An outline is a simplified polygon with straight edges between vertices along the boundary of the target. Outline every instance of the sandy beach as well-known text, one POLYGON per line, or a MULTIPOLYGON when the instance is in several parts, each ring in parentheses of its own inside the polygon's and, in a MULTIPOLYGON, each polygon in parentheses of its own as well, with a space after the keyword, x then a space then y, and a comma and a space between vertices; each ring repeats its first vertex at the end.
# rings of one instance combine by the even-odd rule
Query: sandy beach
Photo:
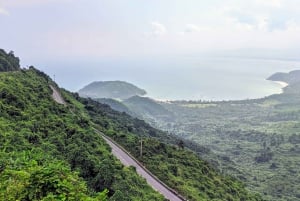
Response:
POLYGON ((273 81, 276 83, 280 85, 281 85, 282 88, 284 88, 288 86, 289 84, 285 82, 281 81, 273 81))

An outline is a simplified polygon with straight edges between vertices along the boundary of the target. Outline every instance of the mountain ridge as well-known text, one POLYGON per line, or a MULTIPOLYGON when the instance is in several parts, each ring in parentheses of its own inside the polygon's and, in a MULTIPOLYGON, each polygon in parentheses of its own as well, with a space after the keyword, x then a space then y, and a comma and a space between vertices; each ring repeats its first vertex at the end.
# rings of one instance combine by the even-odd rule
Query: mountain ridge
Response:
POLYGON ((121 99, 125 99, 129 98, 133 96, 139 95, 141 96, 146 94, 145 90, 141 89, 130 83, 123 81, 96 81, 89 84, 78 91, 79 94, 84 97, 97 98, 102 98, 121 99))

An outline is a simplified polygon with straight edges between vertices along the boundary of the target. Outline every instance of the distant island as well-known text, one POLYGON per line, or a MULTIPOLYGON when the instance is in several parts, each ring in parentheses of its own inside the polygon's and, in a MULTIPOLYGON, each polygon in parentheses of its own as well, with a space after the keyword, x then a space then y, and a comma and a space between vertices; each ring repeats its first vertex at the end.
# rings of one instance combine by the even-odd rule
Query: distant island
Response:
POLYGON ((127 99, 134 96, 142 96, 146 94, 145 90, 141 89, 134 85, 126 82, 124 81, 100 81, 96 82, 93 82, 78 91, 79 95, 83 97, 98 98, 103 98, 120 99, 122 100, 127 99))

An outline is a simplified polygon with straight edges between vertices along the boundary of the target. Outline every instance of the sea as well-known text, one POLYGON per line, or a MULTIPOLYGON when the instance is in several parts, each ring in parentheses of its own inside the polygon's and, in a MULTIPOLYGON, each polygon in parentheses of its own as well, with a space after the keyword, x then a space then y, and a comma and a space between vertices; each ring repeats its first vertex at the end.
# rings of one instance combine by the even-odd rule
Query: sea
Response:
POLYGON ((121 80, 131 83, 147 91, 147 96, 159 100, 198 100, 213 101, 253 99, 265 97, 274 94, 282 93, 283 86, 279 83, 273 82, 266 79, 276 72, 288 72, 292 70, 300 69, 300 61, 244 58, 217 57, 169 57, 167 58, 130 59, 90 61, 84 62, 59 62, 53 63, 49 62, 41 69, 54 78, 62 87, 75 92, 91 82, 96 81, 121 80))

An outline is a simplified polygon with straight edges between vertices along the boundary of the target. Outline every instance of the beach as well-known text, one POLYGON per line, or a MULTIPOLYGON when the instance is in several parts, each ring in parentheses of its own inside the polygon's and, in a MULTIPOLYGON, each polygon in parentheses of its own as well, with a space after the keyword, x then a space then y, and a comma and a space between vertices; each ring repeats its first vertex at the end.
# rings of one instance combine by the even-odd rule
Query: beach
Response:
POLYGON ((285 82, 281 81, 272 81, 278 84, 282 87, 282 89, 288 86, 289 84, 285 82))

